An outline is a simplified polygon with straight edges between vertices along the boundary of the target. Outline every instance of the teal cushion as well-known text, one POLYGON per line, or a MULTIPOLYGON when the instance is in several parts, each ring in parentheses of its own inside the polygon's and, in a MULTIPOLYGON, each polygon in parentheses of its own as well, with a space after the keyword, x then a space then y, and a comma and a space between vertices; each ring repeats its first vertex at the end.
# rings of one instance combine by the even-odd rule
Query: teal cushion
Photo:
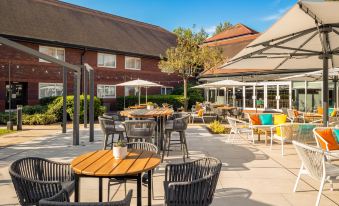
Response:
POLYGON ((331 116, 331 115, 334 110, 334 108, 329 108, 328 111, 328 115, 331 116))
POLYGON ((273 115, 271 114, 259 114, 259 118, 261 122, 262 125, 273 125, 273 115))
POLYGON ((333 132, 336 140, 339 144, 339 129, 333 129, 333 132))

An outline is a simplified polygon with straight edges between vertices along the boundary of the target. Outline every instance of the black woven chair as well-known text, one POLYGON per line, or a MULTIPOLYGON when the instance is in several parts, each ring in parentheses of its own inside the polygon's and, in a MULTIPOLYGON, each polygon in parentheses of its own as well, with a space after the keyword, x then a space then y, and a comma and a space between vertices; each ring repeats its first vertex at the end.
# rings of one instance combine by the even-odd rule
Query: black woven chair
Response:
POLYGON ((125 130, 124 126, 120 123, 116 123, 112 118, 98 117, 101 129, 104 134, 104 136, 103 149, 107 149, 107 147, 111 147, 109 148, 112 149, 114 142, 114 135, 118 133, 119 137, 120 140, 124 139, 124 134, 125 130), (108 142, 109 136, 112 136, 112 138, 111 142, 108 142))
POLYGON ((162 161, 163 161, 165 153, 166 150, 167 152, 167 156, 169 155, 170 147, 171 145, 175 145, 179 144, 181 146, 181 150, 183 155, 183 160, 185 160, 185 156, 189 156, 187 144, 185 131, 187 128, 189 120, 189 115, 184 115, 184 116, 173 119, 175 120, 170 120, 166 122, 165 127, 165 134, 166 134, 164 138, 164 147, 163 145, 164 150, 162 154, 162 161), (171 136, 172 132, 178 132, 179 134, 179 140, 173 140, 171 136), (170 143, 173 142, 175 143, 170 143))
POLYGON ((153 120, 128 120, 124 122, 127 140, 129 142, 140 140, 141 141, 152 142, 152 138, 154 134, 156 125, 156 122, 153 120))
POLYGON ((132 190, 129 191, 124 200, 119 201, 107 202, 85 202, 81 203, 75 202, 70 202, 70 199, 67 191, 65 190, 61 190, 60 192, 53 196, 49 198, 43 199, 39 201, 39 206, 130 206, 132 195, 132 190))
POLYGON ((191 162, 178 164, 170 164, 166 165, 165 172, 164 191, 165 189, 165 202, 167 206, 194 206, 206 206, 212 203, 214 194, 221 168, 221 161, 215 158, 205 158, 191 162))
MULTIPOLYGON (((143 150, 153 152, 156 154, 158 153, 158 147, 155 145, 151 143, 145 142, 133 142, 131 143, 127 143, 127 145, 128 149, 132 149, 143 150)), ((124 178, 110 178, 108 182, 108 200, 110 196, 110 188, 111 186, 119 184, 124 183, 125 192, 125 196, 127 192, 126 183, 128 179, 124 178)), ((154 198, 153 184, 153 180, 152 183, 152 195, 154 198)), ((152 176, 153 174, 153 169, 152 171, 152 176)), ((113 197, 115 195, 114 193, 113 197)))
POLYGON ((70 194, 74 191, 74 178, 72 170, 69 164, 56 162, 41 158, 35 157, 28 157, 21 159, 17 160, 10 165, 9 169, 9 173, 11 177, 18 198, 21 205, 37 205, 40 199, 51 197, 56 194, 61 190, 64 189, 70 194))

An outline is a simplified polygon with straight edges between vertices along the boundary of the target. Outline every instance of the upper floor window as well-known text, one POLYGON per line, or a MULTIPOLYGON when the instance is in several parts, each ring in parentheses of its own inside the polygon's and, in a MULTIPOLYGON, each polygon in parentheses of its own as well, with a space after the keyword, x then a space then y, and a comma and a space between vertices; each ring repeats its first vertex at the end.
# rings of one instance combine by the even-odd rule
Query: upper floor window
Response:
POLYGON ((102 98, 116 98, 116 86, 114 85, 106 85, 98 84, 97 87, 97 97, 102 98))
POLYGON ((116 68, 116 55, 111 54, 99 53, 98 52, 97 61, 97 66, 99 67, 103 67, 116 68))
POLYGON ((127 57, 126 55, 125 60, 125 69, 127 69, 140 70, 141 68, 141 60, 140 58, 132 57, 127 57))
MULTIPOLYGON (((43 46, 39 45, 39 52, 40 52, 47 55, 55 58, 59 60, 65 61, 65 49, 63 48, 53 47, 47 46, 43 46)), ((39 62, 45 62, 49 63, 48 61, 41 59, 39 59, 39 62)))
POLYGON ((61 96, 63 93, 63 84, 61 83, 39 83, 39 99, 47 97, 56 96, 61 96))
POLYGON ((168 95, 172 93, 173 91, 173 87, 162 87, 161 90, 161 94, 164 95, 168 95))

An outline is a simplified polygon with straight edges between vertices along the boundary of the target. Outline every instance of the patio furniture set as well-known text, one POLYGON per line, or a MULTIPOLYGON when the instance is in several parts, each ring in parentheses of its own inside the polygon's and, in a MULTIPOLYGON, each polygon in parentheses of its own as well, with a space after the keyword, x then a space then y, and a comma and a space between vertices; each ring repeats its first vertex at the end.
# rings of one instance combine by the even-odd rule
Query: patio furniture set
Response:
POLYGON ((173 145, 179 145, 183 155, 183 163, 170 163, 165 166, 164 197, 165 205, 211 205, 222 163, 217 159, 208 157, 193 161, 186 161, 189 156, 185 132, 189 121, 189 113, 175 113, 169 108, 152 109, 154 110, 136 109, 123 111, 118 115, 106 114, 98 118, 101 129, 104 134, 103 143, 103 149, 86 153, 74 158, 70 164, 54 162, 43 158, 29 157, 17 160, 12 163, 9 170, 19 201, 20 205, 116 205, 121 206, 130 205, 133 191, 126 188, 126 181, 135 180, 137 185, 136 200, 138 206, 142 206, 142 181, 147 182, 148 194, 147 204, 152 206, 153 189, 153 183, 152 179, 154 170, 164 159, 165 153, 169 154, 173 145), (98 202, 80 202, 80 188, 79 180, 83 177, 97 178, 99 182, 98 189, 99 193, 98 202), (128 153, 124 159, 116 159, 112 151, 114 144, 119 141, 126 141, 128 153), (123 183, 125 187, 125 199, 118 201, 110 201, 111 187, 123 183), (108 201, 103 203, 103 178, 108 179, 107 194, 108 201), (173 139, 172 132, 179 132, 179 139, 173 139), (74 202, 70 202, 70 197, 74 192, 74 202))

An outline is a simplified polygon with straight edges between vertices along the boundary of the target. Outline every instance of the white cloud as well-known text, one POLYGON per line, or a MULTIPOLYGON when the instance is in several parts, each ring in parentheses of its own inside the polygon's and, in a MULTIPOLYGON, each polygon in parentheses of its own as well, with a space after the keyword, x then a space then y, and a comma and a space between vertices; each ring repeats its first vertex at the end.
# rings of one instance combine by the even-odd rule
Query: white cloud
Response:
POLYGON ((287 8, 279 9, 277 12, 277 13, 263 17, 262 19, 261 17, 261 20, 266 21, 273 21, 279 19, 289 8, 288 6, 287 8))

